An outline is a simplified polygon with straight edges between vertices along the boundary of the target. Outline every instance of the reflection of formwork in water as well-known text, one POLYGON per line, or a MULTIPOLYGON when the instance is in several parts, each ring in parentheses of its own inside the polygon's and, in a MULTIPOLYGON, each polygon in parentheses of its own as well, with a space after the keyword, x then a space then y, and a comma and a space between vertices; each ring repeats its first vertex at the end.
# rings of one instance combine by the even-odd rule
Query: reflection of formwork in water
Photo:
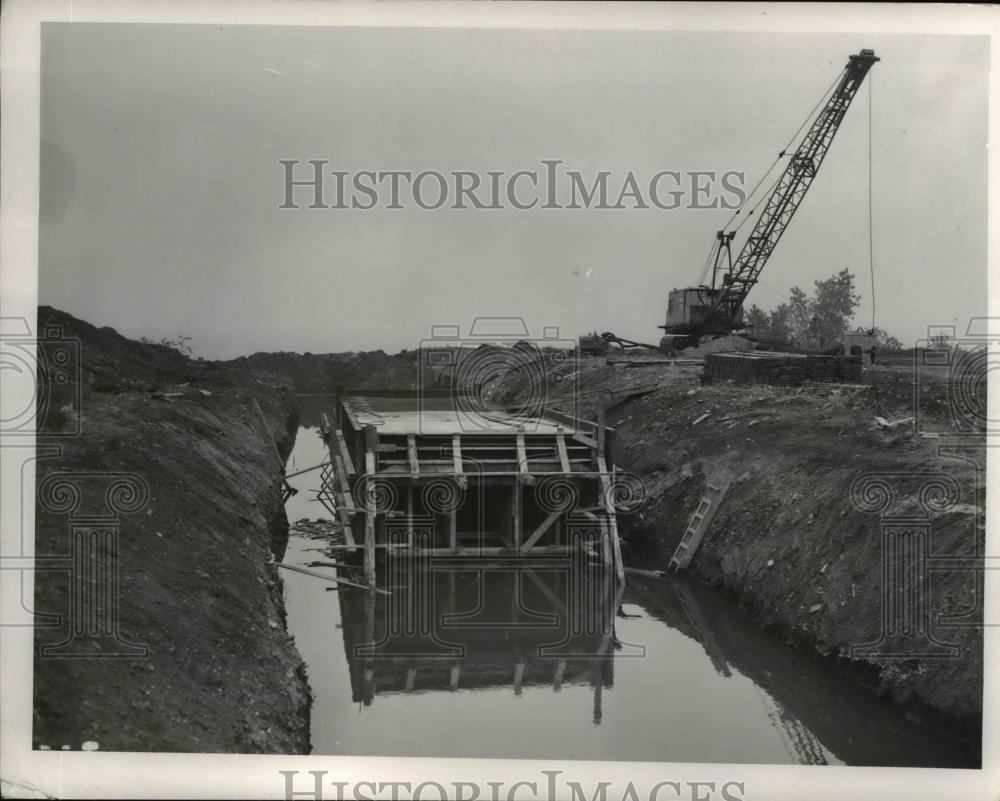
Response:
POLYGON ((363 550, 369 583, 374 582, 375 552, 389 550, 402 555, 456 557, 522 557, 591 551, 623 581, 614 502, 613 429, 548 410, 528 415, 501 406, 487 406, 457 391, 358 391, 342 393, 337 400, 335 420, 324 419, 323 434, 331 455, 320 497, 344 526, 346 551, 363 550))
MULTIPOLYGON (((669 582, 678 603, 679 608, 687 625, 677 630, 686 632, 701 645, 717 673, 728 678, 732 676, 731 663, 746 673, 747 669, 741 658, 730 653, 725 646, 726 639, 721 634, 712 614, 706 613, 690 583, 682 577, 670 576, 669 582)), ((785 750, 799 765, 828 765, 826 750, 811 730, 785 708, 783 704, 759 686, 761 677, 755 671, 747 673, 766 712, 783 743, 785 750)), ((643 582, 637 581, 631 585, 632 592, 637 592, 645 603, 651 605, 651 612, 666 612, 656 593, 648 593, 643 582)))
POLYGON ((349 662, 353 700, 369 705, 377 694, 436 691, 453 691, 508 687, 517 695, 527 686, 551 686, 556 693, 565 685, 589 685, 594 689, 595 721, 600 722, 601 691, 613 685, 614 623, 623 587, 581 558, 563 567, 531 568, 499 565, 462 569, 429 567, 411 559, 389 557, 390 596, 364 592, 339 592, 345 653, 349 662))

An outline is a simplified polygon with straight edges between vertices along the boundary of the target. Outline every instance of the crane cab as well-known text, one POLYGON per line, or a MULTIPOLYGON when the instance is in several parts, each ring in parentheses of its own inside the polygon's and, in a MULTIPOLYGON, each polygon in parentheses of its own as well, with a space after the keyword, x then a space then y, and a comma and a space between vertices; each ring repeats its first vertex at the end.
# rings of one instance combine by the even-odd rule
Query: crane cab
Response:
MULTIPOLYGON (((724 290, 702 286, 676 289, 669 292, 665 324, 661 327, 665 332, 684 333, 724 333, 713 330, 721 324, 720 320, 711 318, 710 314, 714 303, 724 290)), ((734 328, 740 328, 743 324, 743 311, 740 307, 732 320, 725 320, 725 333, 734 328)))

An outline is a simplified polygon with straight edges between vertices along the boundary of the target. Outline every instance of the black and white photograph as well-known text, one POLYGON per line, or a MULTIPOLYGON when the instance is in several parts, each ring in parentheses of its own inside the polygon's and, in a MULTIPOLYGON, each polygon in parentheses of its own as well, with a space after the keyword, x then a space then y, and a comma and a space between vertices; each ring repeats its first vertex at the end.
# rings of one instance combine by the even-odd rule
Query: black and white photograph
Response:
POLYGON ((1000 327, 990 312, 991 106, 997 9, 831 4, 274 3, 13 3, 4 5, 0 376, 3 794, 7 797, 742 801, 800 798, 994 798, 999 791, 995 697, 997 601, 989 457, 998 412, 992 382, 1000 327))

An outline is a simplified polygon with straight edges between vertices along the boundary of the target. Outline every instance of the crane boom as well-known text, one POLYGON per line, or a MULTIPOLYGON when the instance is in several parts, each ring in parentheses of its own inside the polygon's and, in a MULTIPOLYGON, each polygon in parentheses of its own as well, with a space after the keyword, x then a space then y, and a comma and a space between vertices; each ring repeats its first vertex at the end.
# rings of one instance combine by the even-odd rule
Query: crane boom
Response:
MULTIPOLYGON (((665 331, 684 334, 727 333, 741 326, 743 304, 813 181, 829 149, 833 139, 856 93, 873 64, 879 60, 871 49, 865 49, 851 56, 838 83, 790 159, 784 171, 775 185, 742 249, 719 287, 698 287, 676 290, 670 293, 665 331)), ((728 249, 735 232, 719 232, 720 250, 728 249)))

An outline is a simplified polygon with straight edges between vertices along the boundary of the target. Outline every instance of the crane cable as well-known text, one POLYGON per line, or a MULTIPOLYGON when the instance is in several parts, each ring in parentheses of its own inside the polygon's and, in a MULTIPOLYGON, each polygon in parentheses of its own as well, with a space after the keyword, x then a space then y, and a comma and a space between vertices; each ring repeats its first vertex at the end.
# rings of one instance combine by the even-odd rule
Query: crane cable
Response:
MULTIPOLYGON (((750 199, 783 157, 795 152, 792 146, 803 130, 814 118, 819 108, 827 102, 829 97, 842 78, 847 69, 841 71, 824 92, 815 106, 811 109, 790 139, 755 185, 742 204, 734 213, 722 228, 726 230, 743 210, 750 199)), ((758 200, 750 214, 761 204, 758 200)))
POLYGON ((716 239, 713 244, 699 276, 698 285, 703 285, 707 276, 709 268, 721 240, 716 239))
MULTIPOLYGON (((752 189, 741 205, 733 214, 725 224, 721 230, 725 231, 743 211, 747 204, 774 169, 781 159, 797 150, 798 146, 792 147, 803 130, 814 118, 819 108, 829 101, 830 96, 843 77, 846 71, 846 66, 824 92, 815 106, 811 109, 790 139, 752 189)), ((770 196, 781 179, 780 174, 769 187, 769 191, 760 197, 741 222, 732 233, 737 233, 754 214, 762 203, 770 196)), ((711 261, 719 244, 717 239, 712 246, 699 277, 699 285, 704 284, 711 261)))
POLYGON ((876 316, 875 279, 873 244, 873 220, 872 197, 872 119, 873 77, 869 74, 868 81, 868 202, 869 263, 870 269, 872 306, 872 333, 874 334, 876 326, 875 321, 876 316))

